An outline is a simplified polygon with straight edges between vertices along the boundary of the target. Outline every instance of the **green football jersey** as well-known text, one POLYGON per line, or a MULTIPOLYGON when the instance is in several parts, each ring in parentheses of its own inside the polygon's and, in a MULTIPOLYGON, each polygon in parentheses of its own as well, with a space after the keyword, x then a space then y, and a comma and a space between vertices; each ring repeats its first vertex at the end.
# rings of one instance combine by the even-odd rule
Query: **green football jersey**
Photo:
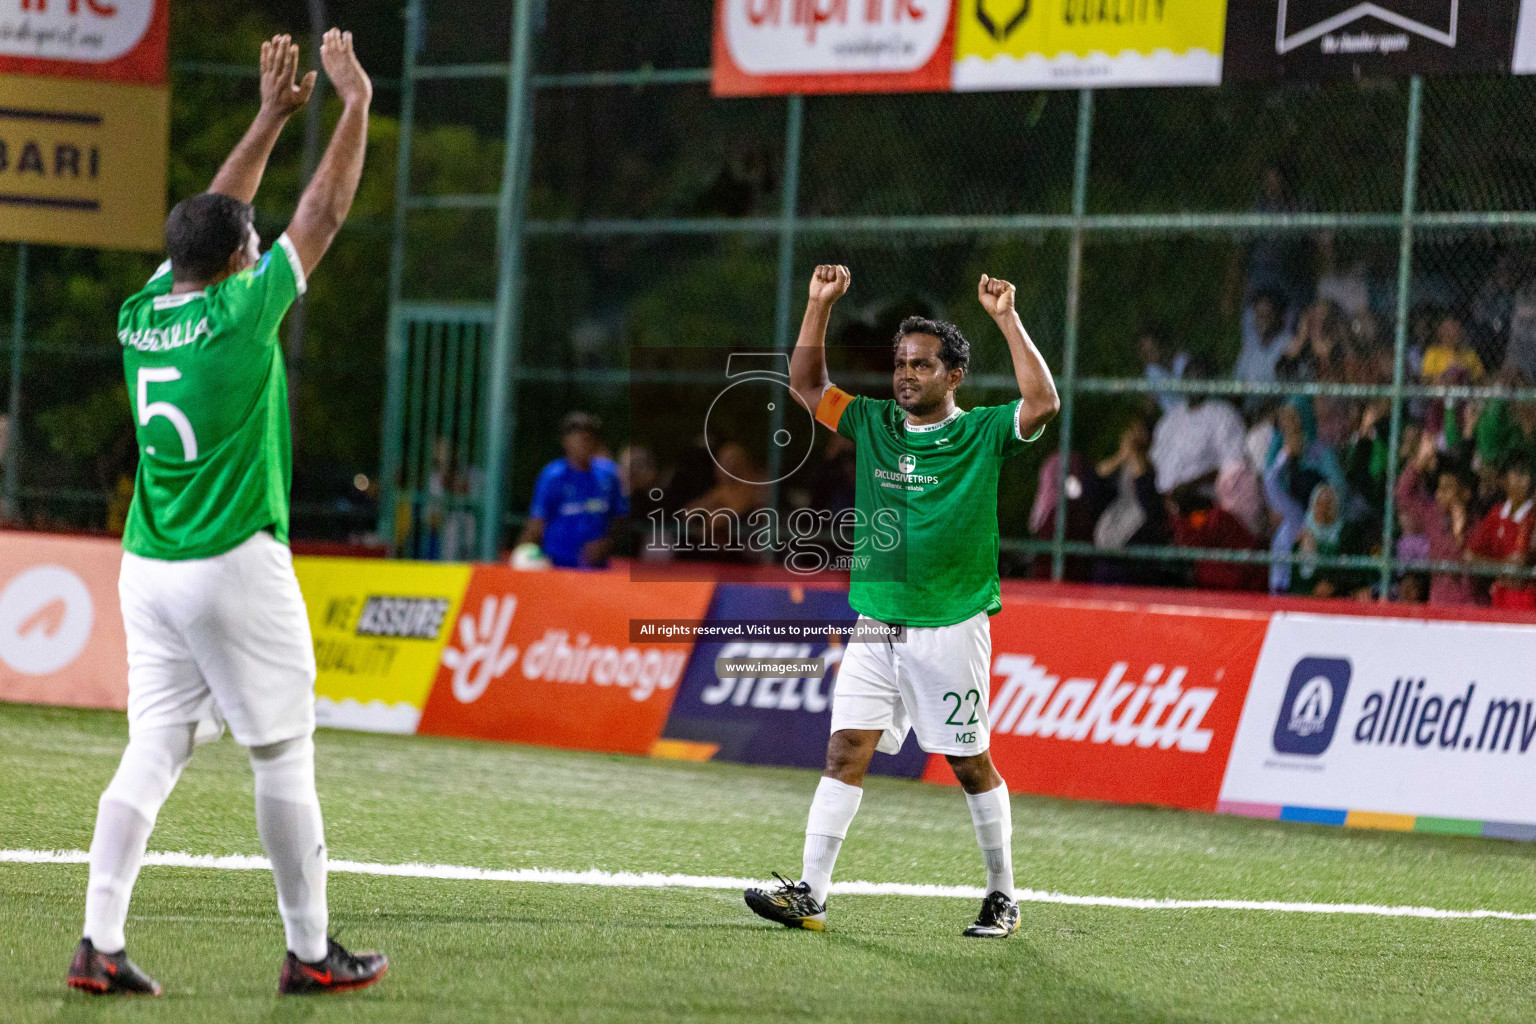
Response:
POLYGON ((176 560, 212 557, 234 548, 264 528, 288 543, 291 451, 286 374, 277 330, 288 308, 305 289, 304 269, 286 234, 254 266, 202 291, 173 295, 169 262, 163 265, 142 290, 123 303, 119 318, 119 334, 139 453, 134 495, 126 523, 123 544, 130 553, 150 558, 176 560))
POLYGON ((893 401, 850 396, 835 387, 829 388, 818 409, 817 417, 856 445, 855 545, 849 601, 854 610, 877 621, 921 627, 945 626, 961 622, 983 611, 994 615, 1001 607, 998 567, 999 543, 997 500, 1001 460, 1021 452, 1029 441, 1017 433, 1018 403, 958 411, 940 423, 911 427, 903 410, 893 401))

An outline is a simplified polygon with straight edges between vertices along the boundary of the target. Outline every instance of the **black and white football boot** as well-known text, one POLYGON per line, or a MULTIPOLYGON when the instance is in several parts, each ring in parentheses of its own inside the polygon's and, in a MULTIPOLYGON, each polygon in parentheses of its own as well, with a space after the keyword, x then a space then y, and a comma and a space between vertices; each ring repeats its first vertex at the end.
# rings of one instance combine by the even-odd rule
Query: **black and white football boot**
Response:
POLYGON ((279 993, 285 995, 300 995, 328 993, 361 989, 373 985, 384 975, 388 966, 387 956, 375 952, 351 953, 333 939, 328 939, 327 955, 317 963, 302 962, 292 951, 288 952, 282 966, 279 982, 279 993))
POLYGON ((1016 901, 1000 891, 993 891, 984 898, 978 917, 962 934, 966 937, 1002 938, 1010 936, 1018 929, 1020 921, 1020 911, 1016 901))
POLYGON ((773 877, 781 883, 778 888, 771 890, 752 888, 745 890, 744 899, 749 908, 759 916, 787 927, 818 931, 825 930, 826 915, 825 906, 815 900, 807 882, 793 882, 774 871, 773 877))

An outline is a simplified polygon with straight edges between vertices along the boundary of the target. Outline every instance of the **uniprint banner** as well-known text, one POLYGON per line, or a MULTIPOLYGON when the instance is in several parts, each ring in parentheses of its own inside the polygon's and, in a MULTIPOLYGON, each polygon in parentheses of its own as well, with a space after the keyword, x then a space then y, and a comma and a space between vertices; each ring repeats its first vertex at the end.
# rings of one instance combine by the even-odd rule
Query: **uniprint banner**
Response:
MULTIPOLYGON (((993 670, 990 706, 993 760, 1013 791, 1121 803, 1145 803, 1214 811, 1251 676, 1270 620, 1266 612, 1225 612, 1089 602, 1005 599, 1002 611, 992 618, 993 670)), ((934 757, 924 777, 934 782, 954 781, 942 758, 934 757)))
POLYGON ((0 0, 0 74, 58 77, 141 84, 166 84, 169 0, 0 0))
POLYGON ((0 0, 0 241, 157 251, 161 249, 168 153, 169 106, 166 55, 169 0, 0 0))
POLYGON ((468 565, 400 561, 297 557, 295 567, 309 615, 317 663, 316 720, 322 726, 407 734, 415 732, 450 632, 456 621, 472 570, 468 565))
POLYGON ((1221 80, 1223 39, 1227 0, 966 0, 960 7, 953 81, 955 90, 981 90, 1218 84, 1221 80))
POLYGON ((1330 823, 1419 829, 1449 822, 1471 823, 1458 831, 1536 839, 1536 788, 1530 784, 1536 758, 1536 626, 1356 618, 1282 613, 1275 614, 1254 677, 1222 789, 1222 810, 1258 816, 1330 823))
POLYGON ((1225 54, 1225 79, 1311 79, 1331 76, 1473 74, 1508 73, 1515 25, 1514 0, 1250 0, 1232 5, 1228 15, 1225 54))
POLYGON ((127 689, 126 640, 116 593, 122 552, 115 540, 0 531, 0 701, 117 709, 126 709, 127 689))
POLYGON ((697 619, 705 614, 713 587, 711 583, 636 583, 623 570, 525 572, 497 566, 476 565, 419 725, 419 733, 501 740, 589 750, 648 754, 661 732, 689 657, 692 643, 630 643, 630 618, 671 617, 697 619))
POLYGON ((820 93, 948 91, 954 44, 953 0, 716 0, 712 85, 715 95, 731 96, 820 93))
MULTIPOLYGON (((663 750, 702 760, 711 758, 746 763, 821 769, 825 764, 831 720, 831 699, 845 647, 837 636, 798 641, 707 641, 696 644, 664 732, 663 750), (826 671, 817 677, 720 679, 716 673, 716 658, 823 659, 826 671)), ((722 583, 716 588, 708 619, 721 622, 825 621, 851 627, 858 615, 848 606, 846 591, 722 583)), ((922 774, 927 758, 910 734, 898 755, 875 754, 871 772, 915 778, 922 774)))

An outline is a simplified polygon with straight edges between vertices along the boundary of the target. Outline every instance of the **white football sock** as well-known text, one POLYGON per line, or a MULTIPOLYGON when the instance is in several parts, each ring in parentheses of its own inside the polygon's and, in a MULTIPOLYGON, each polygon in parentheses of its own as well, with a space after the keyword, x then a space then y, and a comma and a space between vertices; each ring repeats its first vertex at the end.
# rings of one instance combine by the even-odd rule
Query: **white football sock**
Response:
POLYGON ((1011 855, 1011 810, 1007 788, 1005 783, 985 793, 966 795, 977 837, 987 867, 987 893, 999 891, 1014 898, 1014 882, 1011 855))
POLYGON ((809 885, 813 896, 818 903, 825 904, 836 859, 848 829, 857 812, 862 796, 862 788, 845 784, 837 780, 824 776, 820 780, 809 812, 803 860, 802 880, 809 885))
POLYGON ((195 726, 182 725, 141 730, 131 737, 113 779, 100 798, 91 850, 84 933, 99 951, 110 954, 121 951, 125 945, 125 926, 131 895, 158 812, 193 754, 195 726))
POLYGON ((258 832, 272 865, 288 947, 301 961, 312 963, 322 960, 327 952, 328 911, 326 893, 327 857, 320 806, 314 784, 314 747, 311 735, 250 749, 250 758, 255 777, 255 803, 258 832))

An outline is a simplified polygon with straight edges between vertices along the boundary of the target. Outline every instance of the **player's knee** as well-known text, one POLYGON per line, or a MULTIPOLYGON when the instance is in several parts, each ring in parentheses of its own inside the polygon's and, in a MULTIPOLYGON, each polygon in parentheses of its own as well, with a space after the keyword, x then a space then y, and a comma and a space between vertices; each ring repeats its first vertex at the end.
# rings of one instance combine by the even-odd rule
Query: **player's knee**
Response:
POLYGON ((176 783, 182 770, 191 758, 193 747, 192 728, 185 726, 144 729, 131 738, 118 769, 99 802, 98 809, 109 802, 125 805, 152 822, 176 783))
POLYGON ((992 762, 989 753, 985 752, 980 754, 962 757, 946 756, 956 778, 966 792, 971 793, 987 792, 1003 783, 992 762))
POLYGON ((255 779, 256 795, 296 801, 309 799, 314 793, 314 747, 312 734, 291 739, 248 748, 255 779))
POLYGON ((829 742, 827 752, 826 775, 850 785, 859 785, 875 750, 875 742, 866 743, 840 732, 833 735, 829 742))

